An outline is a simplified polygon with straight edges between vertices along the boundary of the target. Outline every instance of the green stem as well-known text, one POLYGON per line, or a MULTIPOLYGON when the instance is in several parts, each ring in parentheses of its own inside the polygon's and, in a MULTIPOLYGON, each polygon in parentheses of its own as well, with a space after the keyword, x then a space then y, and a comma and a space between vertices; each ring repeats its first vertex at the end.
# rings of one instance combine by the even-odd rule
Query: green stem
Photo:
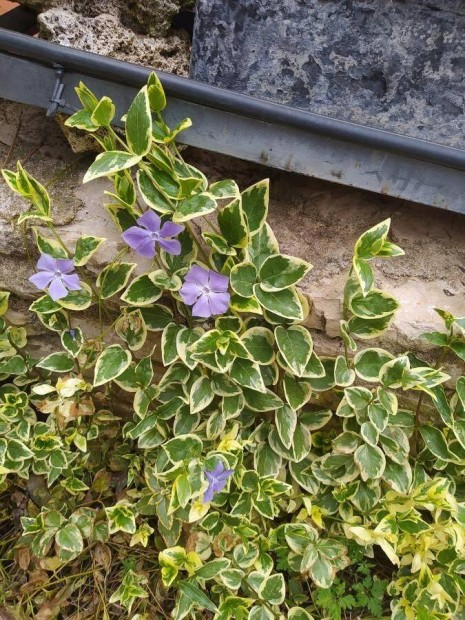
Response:
MULTIPOLYGON (((420 428, 419 418, 425 394, 426 393, 422 391, 419 397, 416 408, 414 418, 414 431, 412 437, 412 452, 415 457, 418 453, 419 433, 419 426, 420 428)), ((442 364, 444 360, 447 353, 446 349, 442 348, 440 352, 434 367, 437 370, 442 364)))
POLYGON ((98 298, 98 312, 99 326, 100 334, 104 333, 103 332, 103 314, 102 312, 103 308, 101 295, 99 293, 98 298))
MULTIPOLYGON (((94 573, 94 570, 89 570, 80 573, 67 575, 67 576, 54 580, 53 580, 55 573, 43 584, 38 588, 31 593, 26 599, 26 603, 31 601, 34 597, 40 590, 42 588, 48 584, 55 585, 62 582, 67 581, 71 579, 77 579, 84 576, 87 576, 94 573)), ((21 599, 21 604, 23 604, 22 601, 24 599, 21 599)))
POLYGON ((161 260, 158 255, 155 255, 152 263, 154 267, 155 266, 158 267, 160 270, 165 271, 165 268, 162 263, 161 260))
POLYGON ((221 236, 222 233, 221 232, 206 216, 202 216, 202 218, 205 222, 211 229, 213 232, 221 236))
POLYGON ((129 150, 127 145, 120 137, 111 126, 108 126, 107 128, 110 134, 116 141, 120 143, 120 145, 125 149, 123 150, 128 151, 129 150))
POLYGON ((190 329, 193 329, 194 325, 191 318, 189 314, 189 311, 187 307, 185 305, 186 311, 186 315, 185 313, 186 320, 190 329))
POLYGON ((204 260, 207 265, 209 264, 209 259, 203 247, 197 237, 196 234, 193 229, 189 222, 185 222, 186 227, 188 230, 193 240, 197 246, 204 260))
MULTIPOLYGON (((141 206, 136 195, 135 204, 136 205, 138 209, 140 214, 144 214, 144 210, 141 206)), ((127 169, 123 171, 125 172, 124 173, 129 182, 133 182, 131 174, 129 170, 127 169)))
MULTIPOLYGON (((175 205, 173 201, 169 195, 158 185, 157 186, 158 191, 159 191, 164 197, 169 204, 173 212, 175 211, 175 205)), ((144 162, 143 161, 139 161, 137 165, 142 170, 146 172, 150 175, 151 173, 149 166, 144 162)))
MULTIPOLYGON (((101 321, 100 317, 102 310, 108 320, 110 318, 110 314, 103 304, 103 300, 101 298, 100 292, 96 289, 91 281, 87 280, 86 276, 82 274, 82 271, 78 269, 81 280, 87 284, 91 288, 92 292, 96 299, 99 307, 99 321, 101 321)), ((52 223, 48 222, 47 227, 63 249, 64 249, 68 256, 71 256, 73 254, 54 227, 52 223)), ((113 260, 111 265, 117 262, 124 254, 128 252, 128 248, 126 247, 121 250, 113 260)))
POLYGON ((176 156, 180 159, 182 163, 185 163, 183 158, 181 154, 175 141, 173 141, 172 144, 173 149, 176 156))
POLYGON ((24 222, 21 225, 21 234, 23 242, 24 247, 26 252, 28 261, 32 264, 35 262, 33 259, 32 255, 31 255, 28 243, 27 230, 27 224, 28 223, 24 222))
MULTIPOLYGON (((350 320, 349 319, 348 307, 346 303, 345 295, 344 294, 343 307, 343 319, 346 321, 350 320)), ((353 266, 351 266, 347 277, 347 281, 352 275, 353 271, 353 266)))
POLYGON ((53 185, 66 175, 69 172, 75 168, 81 163, 85 156, 83 155, 72 162, 68 164, 63 168, 55 175, 51 179, 44 184, 45 188, 48 188, 53 185))
MULTIPOLYGON (((100 332, 102 332, 103 326, 103 320, 102 313, 105 314, 106 319, 109 320, 111 319, 111 314, 105 306, 99 290, 95 287, 91 281, 88 281, 84 278, 82 278, 90 287, 97 301, 98 307, 100 332)), ((128 252, 128 248, 126 247, 122 249, 108 266, 109 267, 116 263, 121 259, 124 254, 128 252)))
POLYGON ((120 261, 121 258, 126 254, 127 254, 129 250, 128 247, 124 247, 109 264, 108 266, 112 265, 120 261))
POLYGON ((347 367, 350 367, 351 361, 349 357, 348 349, 345 340, 343 340, 344 351, 344 355, 346 360, 347 367))
POLYGON ((102 340, 111 332, 118 321, 120 317, 121 316, 118 316, 105 331, 104 331, 98 336, 93 340, 102 340))
POLYGON ((64 249, 68 256, 69 256, 73 255, 71 251, 64 242, 59 234, 55 229, 52 223, 48 222, 47 223, 47 227, 58 242, 63 249, 64 249))

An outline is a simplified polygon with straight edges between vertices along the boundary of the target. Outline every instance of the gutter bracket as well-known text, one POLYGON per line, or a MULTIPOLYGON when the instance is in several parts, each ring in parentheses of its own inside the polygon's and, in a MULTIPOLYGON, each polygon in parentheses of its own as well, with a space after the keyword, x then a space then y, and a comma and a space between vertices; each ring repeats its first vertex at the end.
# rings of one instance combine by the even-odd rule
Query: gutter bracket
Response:
POLYGON ((66 103, 62 96, 63 91, 65 87, 63 83, 63 76, 65 70, 63 66, 57 63, 53 63, 53 67, 55 71, 55 82, 51 98, 50 99, 50 104, 47 110, 46 115, 47 117, 51 117, 55 116, 57 112, 59 107, 65 107, 66 103))

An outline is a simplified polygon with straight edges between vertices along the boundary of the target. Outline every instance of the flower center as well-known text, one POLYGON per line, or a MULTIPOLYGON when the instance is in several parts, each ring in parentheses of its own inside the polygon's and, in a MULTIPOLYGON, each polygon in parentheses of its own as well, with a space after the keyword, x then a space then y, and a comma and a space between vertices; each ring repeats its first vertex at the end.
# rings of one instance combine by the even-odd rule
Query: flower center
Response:
POLYGON ((211 293, 211 291, 209 287, 208 286, 204 286, 201 290, 202 294, 206 294, 207 295, 211 293))
POLYGON ((62 276, 62 272, 58 269, 54 271, 54 276, 56 277, 60 277, 62 276))
POLYGON ((157 241, 159 238, 159 233, 157 232, 152 232, 150 233, 150 237, 153 241, 157 241))

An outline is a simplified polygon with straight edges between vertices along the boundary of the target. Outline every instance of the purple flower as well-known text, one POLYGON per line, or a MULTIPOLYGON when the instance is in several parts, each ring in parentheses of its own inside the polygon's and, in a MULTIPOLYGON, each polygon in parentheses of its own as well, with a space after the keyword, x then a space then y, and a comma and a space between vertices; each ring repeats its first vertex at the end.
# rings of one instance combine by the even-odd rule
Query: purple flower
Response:
POLYGON ((224 313, 229 307, 230 297, 228 291, 229 278, 210 270, 194 265, 190 269, 185 278, 183 286, 180 290, 180 294, 185 304, 192 306, 192 315, 198 317, 207 318, 211 316, 224 313))
POLYGON ((234 474, 234 470, 226 469, 221 461, 219 461, 212 471, 205 470, 204 472, 209 484, 203 498, 203 503, 208 503, 212 501, 214 494, 222 491, 226 485, 228 478, 234 474))
POLYGON ((29 278, 29 281, 39 289, 44 290, 48 288, 48 293, 53 300, 56 301, 67 296, 69 291, 76 291, 82 288, 77 274, 73 272, 75 267, 72 259, 56 259, 49 255, 42 253, 37 263, 38 272, 29 278))
POLYGON ((152 258, 155 256, 157 243, 167 252, 173 255, 180 255, 181 251, 181 245, 179 240, 172 238, 178 235, 184 230, 184 226, 176 224, 170 221, 161 224, 161 218, 155 212, 148 210, 142 216, 137 219, 138 226, 133 226, 126 230, 122 235, 123 240, 139 255, 148 258, 152 258))

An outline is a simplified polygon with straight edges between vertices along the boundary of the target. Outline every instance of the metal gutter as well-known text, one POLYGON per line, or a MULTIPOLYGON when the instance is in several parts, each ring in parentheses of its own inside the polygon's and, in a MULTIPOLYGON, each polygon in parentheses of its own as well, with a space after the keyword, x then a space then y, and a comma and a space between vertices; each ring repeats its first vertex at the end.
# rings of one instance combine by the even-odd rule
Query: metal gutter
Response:
MULTIPOLYGON (((175 75, 158 72, 170 101, 168 120, 176 121, 185 116, 193 118, 194 127, 183 134, 183 142, 191 145, 284 169, 423 203, 465 213, 465 151, 455 148, 352 123, 296 109, 200 83, 175 75)), ((100 95, 106 94, 114 100, 119 112, 124 113, 136 90, 146 82, 150 69, 0 29, 0 97, 49 108, 55 84, 54 64, 63 67, 64 103, 60 108, 69 114, 78 104, 73 87, 82 79, 100 95)))

